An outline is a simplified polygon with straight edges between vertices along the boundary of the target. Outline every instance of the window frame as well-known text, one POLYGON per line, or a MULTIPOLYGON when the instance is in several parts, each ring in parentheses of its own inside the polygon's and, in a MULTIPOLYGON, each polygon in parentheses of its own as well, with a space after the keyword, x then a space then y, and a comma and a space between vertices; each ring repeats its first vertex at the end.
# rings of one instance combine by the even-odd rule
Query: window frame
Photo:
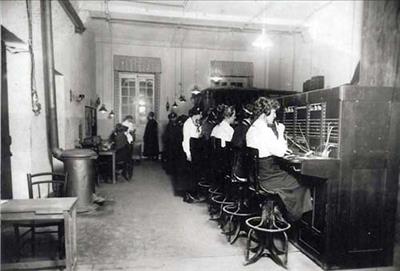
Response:
MULTIPOLYGON (((133 106, 134 118, 134 125, 143 125, 140 120, 140 114, 139 110, 140 104, 140 86, 141 88, 140 82, 151 80, 152 84, 152 96, 148 95, 148 91, 147 86, 145 91, 144 98, 147 102, 150 98, 151 99, 149 112, 155 110, 155 101, 156 97, 155 93, 156 89, 155 84, 156 79, 154 74, 148 73, 123 72, 122 72, 119 72, 118 84, 119 88, 119 109, 118 107, 119 115, 119 122, 123 122, 122 121, 126 114, 123 114, 122 111, 123 106, 122 99, 126 97, 131 101, 131 95, 130 88, 128 88, 128 96, 122 94, 122 79, 134 79, 135 83, 133 103, 131 106, 133 106)), ((132 104, 129 100, 127 104, 132 104)))

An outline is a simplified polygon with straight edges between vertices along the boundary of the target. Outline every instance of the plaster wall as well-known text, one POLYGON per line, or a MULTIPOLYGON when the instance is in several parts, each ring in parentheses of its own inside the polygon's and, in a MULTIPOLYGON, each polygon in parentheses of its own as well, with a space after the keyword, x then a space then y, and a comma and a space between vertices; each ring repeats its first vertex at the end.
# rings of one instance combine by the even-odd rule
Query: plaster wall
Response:
MULTIPOLYGON (((188 99, 190 90, 196 83, 201 89, 209 86, 209 68, 211 60, 245 61, 254 62, 254 79, 253 83, 255 87, 287 90, 302 91, 303 82, 315 75, 325 75, 325 88, 349 83, 360 58, 361 22, 362 2, 356 1, 332 1, 318 10, 308 18, 306 22, 310 29, 300 34, 271 35, 274 46, 268 50, 249 48, 240 50, 220 49, 204 49, 200 43, 194 48, 179 48, 169 46, 165 43, 147 41, 146 45, 140 44, 144 42, 125 39, 110 31, 97 31, 96 42, 96 74, 101 75, 96 78, 97 93, 108 108, 113 108, 112 61, 112 56, 117 54, 130 56, 157 57, 161 59, 162 70, 161 79, 160 115, 158 119, 161 124, 165 124, 167 117, 165 106, 167 99, 171 106, 175 98, 181 94, 179 82, 182 82, 183 93, 188 99)), ((113 125, 120 120, 108 119, 106 115, 99 115, 99 134, 103 137, 107 137, 112 129, 113 125)), ((187 103, 179 106, 178 113, 186 113, 191 104, 187 103)), ((102 28, 107 29, 105 22, 102 28)))
MULTIPOLYGON (((48 146, 43 77, 42 44, 40 14, 40 1, 32 1, 32 15, 33 37, 32 43, 35 59, 35 75, 36 87, 42 112, 36 116, 31 110, 30 63, 29 53, 25 52, 15 54, 7 53, 7 60, 10 130, 12 141, 11 150, 12 154, 11 161, 13 198, 28 198, 26 174, 47 171, 51 171, 51 157, 48 151, 48 146)), ((94 36, 87 32, 83 34, 75 34, 73 25, 57 1, 52 2, 55 67, 62 75, 56 77, 57 87, 57 104, 63 114, 58 113, 60 146, 64 148, 72 148, 78 134, 78 123, 84 119, 84 105, 95 98, 95 79, 94 36), (78 93, 85 94, 86 98, 79 104, 69 101, 69 89, 78 93)), ((0 1, 3 26, 13 33, 27 44, 29 39, 26 1, 0 1)))
MULTIPOLYGON (((164 126, 167 121, 167 117, 168 113, 165 107, 167 100, 171 106, 175 99, 179 97, 181 93, 180 83, 182 83, 182 93, 189 101, 183 104, 178 102, 179 106, 175 111, 179 114, 186 114, 191 106, 190 99, 190 91, 194 85, 198 85, 200 89, 204 89, 210 85, 209 79, 210 67, 210 62, 214 60, 237 61, 246 61, 254 63, 254 75, 253 86, 263 88, 268 86, 267 73, 268 54, 261 52, 262 58, 258 50, 250 51, 238 51, 186 48, 179 48, 160 46, 142 46, 131 44, 127 41, 121 40, 113 40, 111 45, 110 41, 96 40, 96 73, 100 76, 97 76, 96 81, 98 95, 105 104, 107 108, 113 108, 113 92, 112 55, 121 55, 145 57, 156 57, 161 59, 161 68, 162 66, 160 89, 160 116, 157 117, 160 126, 164 126)), ((98 114, 98 118, 99 134, 104 138, 108 137, 114 124, 121 120, 109 119, 107 115, 98 114)), ((141 134, 136 137, 141 140, 141 134)))
POLYGON ((323 75, 325 80, 325 88, 335 87, 343 84, 350 83, 361 54, 361 37, 362 15, 363 1, 331 1, 313 14, 305 22, 309 29, 300 34, 288 35, 279 36, 281 37, 275 41, 277 45, 271 49, 269 71, 270 87, 289 90, 302 91, 304 82, 314 76, 323 75))

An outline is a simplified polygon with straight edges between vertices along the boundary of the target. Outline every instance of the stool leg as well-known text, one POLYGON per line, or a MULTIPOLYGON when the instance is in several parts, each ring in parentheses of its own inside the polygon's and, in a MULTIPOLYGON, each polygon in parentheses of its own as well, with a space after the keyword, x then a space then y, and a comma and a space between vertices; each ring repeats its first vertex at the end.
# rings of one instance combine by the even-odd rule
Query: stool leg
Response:
POLYGON ((250 253, 253 249, 251 247, 251 239, 253 238, 252 235, 254 231, 255 230, 251 229, 248 234, 248 236, 246 246, 246 250, 245 261, 244 265, 248 265, 253 263, 263 256, 263 254, 265 246, 264 241, 261 240, 263 239, 260 239, 260 243, 259 243, 258 247, 255 248, 255 254, 251 256, 250 257, 250 253))
POLYGON ((273 209, 274 209, 272 201, 268 201, 262 205, 262 209, 261 220, 259 226, 263 226, 268 228, 272 225, 273 225, 274 220, 274 216, 273 209))
MULTIPOLYGON (((271 235, 269 247, 268 249, 270 253, 270 256, 276 263, 285 268, 287 268, 288 244, 288 238, 286 233, 282 231, 283 241, 283 248, 282 250, 276 247, 272 233, 271 235)), ((273 235, 276 236, 276 235, 277 234, 273 235)))
POLYGON ((229 242, 230 242, 232 234, 232 233, 234 230, 234 220, 233 215, 229 215, 229 220, 225 223, 223 231, 224 234, 226 234, 227 240, 229 242), (226 230, 224 229, 227 228, 226 230))
POLYGON ((235 223, 236 227, 235 225, 235 230, 234 234, 230 236, 230 240, 228 240, 230 244, 234 244, 240 235, 240 233, 242 229, 242 222, 240 220, 242 219, 236 219, 237 222, 235 223))

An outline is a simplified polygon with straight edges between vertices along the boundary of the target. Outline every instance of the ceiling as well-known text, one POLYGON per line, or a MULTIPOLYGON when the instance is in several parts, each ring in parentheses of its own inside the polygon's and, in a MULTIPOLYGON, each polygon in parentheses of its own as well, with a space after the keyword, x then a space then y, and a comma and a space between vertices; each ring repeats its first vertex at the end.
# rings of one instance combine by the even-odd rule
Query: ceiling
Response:
POLYGON ((97 37, 104 40, 111 39, 115 42, 121 40, 129 41, 138 44, 157 44, 161 46, 174 46, 197 47, 218 49, 227 48, 235 50, 246 50, 251 44, 251 40, 255 39, 263 27, 273 38, 279 35, 285 35, 302 32, 307 26, 307 22, 312 15, 333 1, 216 1, 182 0, 176 1, 136 0, 127 0, 89 1, 79 0, 78 5, 79 11, 89 13, 90 20, 87 24, 88 28, 94 31, 97 37))

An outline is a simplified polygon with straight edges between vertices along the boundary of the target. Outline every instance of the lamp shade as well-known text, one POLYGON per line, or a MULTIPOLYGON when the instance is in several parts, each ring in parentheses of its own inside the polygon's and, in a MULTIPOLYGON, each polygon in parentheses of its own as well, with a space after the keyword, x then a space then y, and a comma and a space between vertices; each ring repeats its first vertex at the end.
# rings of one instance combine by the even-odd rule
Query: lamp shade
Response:
POLYGON ((111 110, 108 117, 110 118, 110 119, 114 117, 115 115, 113 111, 114 110, 111 110))
POLYGON ((100 108, 99 107, 99 112, 103 113, 107 113, 108 111, 105 106, 105 104, 102 104, 100 108))
POLYGON ((172 106, 173 108, 177 108, 178 106, 176 102, 174 102, 172 106))
POLYGON ((197 95, 201 93, 197 85, 195 85, 191 92, 193 95, 197 95))
POLYGON ((186 102, 186 97, 185 99, 184 95, 180 95, 179 100, 179 101, 183 103, 186 102))

